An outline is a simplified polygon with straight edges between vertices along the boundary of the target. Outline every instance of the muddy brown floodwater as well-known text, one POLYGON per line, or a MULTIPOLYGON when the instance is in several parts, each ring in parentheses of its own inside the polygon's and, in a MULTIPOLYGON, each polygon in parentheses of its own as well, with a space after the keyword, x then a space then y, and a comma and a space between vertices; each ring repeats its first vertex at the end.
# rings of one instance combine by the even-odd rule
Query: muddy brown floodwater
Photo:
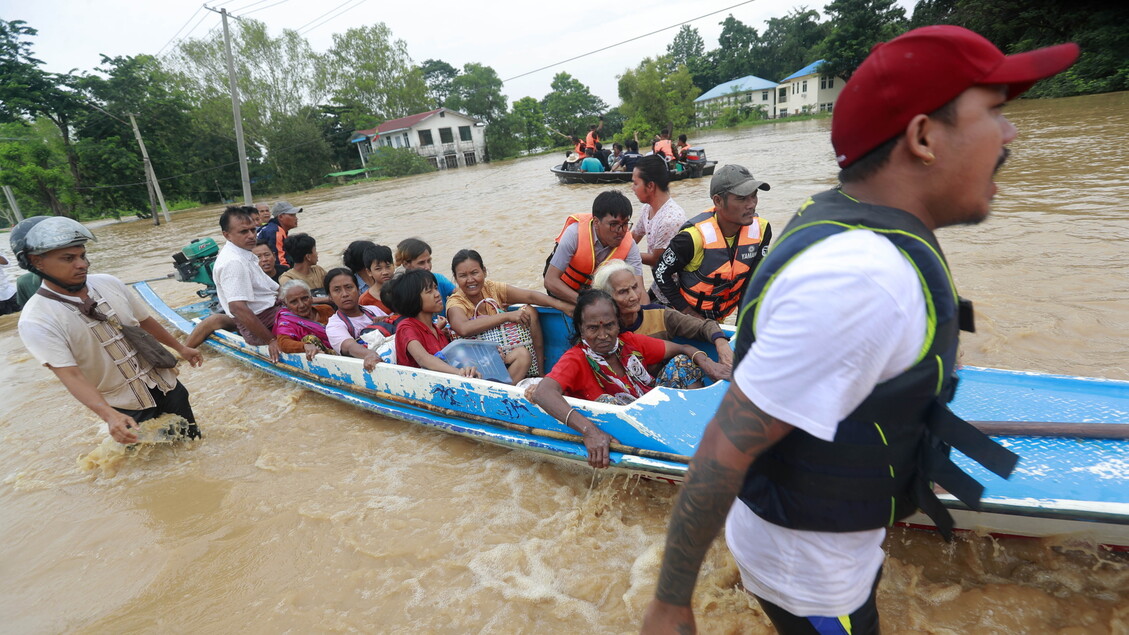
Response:
MULTIPOLYGON (((163 446, 125 461, 114 478, 80 470, 75 461, 99 446, 98 422, 22 349, 13 315, 0 322, 0 612, 6 632, 389 632, 466 633, 633 632, 652 592, 675 487, 592 471, 429 431, 353 409, 207 352, 206 366, 182 372, 207 439, 194 448, 163 446)), ((1007 111, 1020 129, 991 219, 979 226, 940 231, 961 293, 977 302, 979 331, 963 339, 965 364, 1129 379, 1129 228, 1126 141, 1129 137, 1129 93, 1012 104, 1007 111)), ((878 601, 888 633, 1129 633, 1129 559, 1079 545, 967 536, 948 546, 929 532, 894 530, 878 601)), ((545 256, 565 214, 587 210, 600 187, 558 185, 547 170, 557 157, 535 157, 460 170, 294 195, 291 202, 305 207, 299 230, 316 236, 327 269, 349 241, 364 236, 389 245, 416 234, 432 243, 439 272, 458 248, 477 247, 495 279, 536 289, 545 256)), ((717 160, 740 163, 774 186, 760 202, 760 213, 780 229, 804 198, 835 183, 828 119, 691 136, 717 160)), ((126 223, 100 227, 90 251, 94 269, 130 281, 169 273, 171 254, 197 236, 219 236, 216 207, 175 214, 171 224, 126 223)), ((720 540, 707 563, 695 600, 702 632, 766 633, 768 623, 737 586, 739 575, 720 540)), ((708 206, 708 180, 673 183, 673 195, 691 214, 708 206)), ((179 303, 193 299, 192 286, 168 281, 157 288, 179 303)))

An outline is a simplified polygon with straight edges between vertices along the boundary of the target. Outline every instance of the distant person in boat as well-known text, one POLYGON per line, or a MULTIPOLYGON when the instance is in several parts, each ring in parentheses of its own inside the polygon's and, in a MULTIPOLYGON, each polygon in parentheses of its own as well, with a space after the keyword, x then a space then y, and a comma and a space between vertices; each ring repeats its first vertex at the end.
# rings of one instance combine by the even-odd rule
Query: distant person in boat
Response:
POLYGON ((704 355, 692 347, 620 330, 616 304, 606 292, 594 288, 581 293, 573 316, 575 339, 574 346, 566 351, 532 393, 534 402, 552 416, 583 435, 590 465, 599 468, 607 468, 609 444, 612 439, 581 413, 568 405, 565 396, 603 403, 626 405, 642 396, 658 385, 680 388, 689 388, 700 384, 703 371, 689 359, 693 354, 704 355), (656 366, 664 368, 660 375, 654 376, 647 369, 656 366))
POLYGON ((620 160, 623 154, 624 148, 623 144, 616 142, 618 143, 613 143, 612 152, 608 157, 608 162, 614 165, 620 160))
POLYGON ((372 283, 372 279, 364 264, 364 254, 368 249, 376 246, 374 242, 366 240, 358 240, 350 243, 342 254, 343 265, 348 268, 354 273, 355 279, 355 283, 361 293, 367 290, 372 283))
POLYGON ((326 332, 326 324, 335 311, 331 304, 315 304, 309 286, 303 279, 284 281, 279 290, 279 297, 285 307, 279 311, 273 330, 278 339, 280 351, 284 353, 305 353, 308 360, 312 360, 318 353, 333 351, 326 332))
POLYGON ((380 292, 384 284, 393 277, 395 268, 393 254, 389 247, 382 245, 375 245, 365 249, 363 259, 365 267, 372 284, 360 295, 359 304, 376 308, 385 315, 392 315, 392 311, 380 298, 380 292))
MULTIPOLYGON (((641 262, 654 270, 672 239, 687 221, 686 213, 669 192, 670 172, 666 162, 656 155, 641 158, 634 168, 632 179, 632 190, 642 205, 638 219, 632 230, 632 237, 637 243, 646 239, 646 250, 640 249, 641 262)), ((658 286, 653 284, 650 291, 651 297, 664 304, 668 303, 658 286)))
MULTIPOLYGON (((432 272, 432 250, 429 244, 418 238, 413 237, 401 241, 397 246, 395 255, 396 263, 406 271, 410 271, 414 269, 421 269, 433 273, 437 283, 443 305, 445 306, 448 297, 456 290, 456 286, 443 275, 432 272)), ((437 313, 441 315, 445 312, 441 310, 437 313)))
MULTIPOLYGON (((143 357, 122 334, 121 326, 139 327, 162 345, 172 348, 193 367, 203 364, 199 351, 183 345, 149 314, 140 297, 112 275, 89 274, 85 243, 95 238, 88 228, 74 220, 63 217, 36 216, 19 222, 9 235, 11 247, 21 267, 41 275, 42 285, 23 308, 18 325, 19 336, 30 354, 54 373, 72 396, 106 422, 110 435, 121 444, 137 443, 137 424, 169 412, 181 416, 190 424, 186 429, 176 431, 193 438, 200 436, 185 387, 178 380, 175 368, 157 368, 143 357)), ((13 389, 8 388, 8 399, 19 400, 13 389)))
POLYGON ((593 156, 600 162, 603 168, 603 171, 610 171, 610 166, 608 160, 610 152, 603 147, 602 143, 597 142, 595 146, 595 151, 593 156))
POLYGON ((256 243, 255 209, 250 207, 228 206, 220 216, 220 227, 227 242, 221 248, 214 265, 213 276, 216 285, 218 300, 223 311, 234 320, 237 330, 247 343, 256 346, 267 345, 271 362, 277 362, 279 353, 277 339, 272 332, 276 315, 282 306, 277 296, 278 284, 269 278, 259 265, 258 258, 251 252, 256 243))
POLYGON ((638 247, 630 235, 632 208, 628 199, 620 192, 609 190, 598 194, 593 203, 591 214, 574 214, 569 216, 550 256, 544 274, 544 284, 548 294, 569 303, 575 303, 579 291, 590 286, 592 276, 597 266, 607 260, 616 258, 624 260, 635 268, 642 285, 642 266, 638 247))
POLYGON ((323 283, 337 309, 327 320, 326 329, 326 336, 333 351, 340 355, 362 359, 364 371, 371 372, 382 360, 375 348, 371 346, 361 337, 372 331, 378 331, 384 336, 390 335, 391 331, 380 316, 372 308, 359 305, 357 288, 351 271, 345 268, 336 268, 329 271, 323 283))
MULTIPOLYGON (((198 322, 185 340, 185 344, 192 348, 197 348, 213 333, 217 330, 237 331, 237 327, 234 320, 225 313, 221 312, 212 314, 198 322)), ((274 257, 264 241, 258 241, 251 251, 257 257, 260 268, 274 281, 278 282, 279 275, 276 270, 274 257)))
POLYGON ((267 275, 276 282, 278 282, 280 275, 289 270, 286 268, 277 269, 274 255, 271 251, 266 240, 257 240, 255 245, 251 250, 258 260, 258 264, 267 275))
POLYGON ((744 167, 732 164, 720 168, 711 179, 710 192, 714 207, 690 219, 670 241, 655 268, 654 275, 657 288, 669 305, 689 315, 722 321, 735 311, 754 270, 767 252, 772 235, 769 223, 757 215, 758 191, 771 189, 769 184, 758 180, 744 167))
POLYGON ((652 147, 654 154, 662 155, 667 161, 671 161, 675 159, 675 154, 670 137, 672 132, 668 129, 663 129, 660 134, 658 139, 653 143, 652 147))
POLYGON ((265 203, 258 203, 254 206, 258 212, 258 218, 257 218, 259 226, 262 227, 268 224, 271 218, 271 213, 270 206, 265 203))
MULTIPOLYGON (((712 380, 729 380, 732 369, 733 352, 727 337, 716 321, 692 317, 659 304, 643 304, 646 296, 635 277, 632 269, 623 260, 613 260, 605 263, 598 269, 593 281, 593 287, 609 294, 617 304, 621 332, 630 332, 665 340, 680 338, 708 342, 716 349, 718 361, 713 361, 703 350, 692 354, 691 358, 712 380)), ((661 368, 651 368, 651 373, 658 373, 661 368)))
POLYGON ((574 152, 566 152, 566 156, 561 168, 567 171, 580 171, 580 163, 583 157, 582 154, 574 152))
POLYGON ((443 322, 436 323, 435 318, 444 309, 434 273, 419 267, 399 274, 386 283, 382 291, 382 297, 388 306, 404 317, 397 326, 395 341, 397 363, 404 366, 420 368, 472 378, 481 376, 475 367, 456 368, 437 356, 450 341, 443 322))
POLYGON ((693 632, 691 600, 700 564, 722 524, 745 589, 756 598, 779 633, 822 632, 825 624, 858 635, 880 632, 875 596, 884 560, 885 527, 921 507, 945 533, 952 519, 933 493, 933 482, 976 508, 979 495, 973 483, 959 481, 942 438, 957 440, 956 450, 982 458, 992 470, 1006 476, 1014 457, 950 413, 946 404, 956 389, 953 373, 961 320, 955 293, 934 229, 985 220, 996 190, 993 175, 1005 161, 1016 130, 1001 109, 1037 81, 1067 69, 1078 57, 1078 46, 1069 44, 1006 56, 984 38, 958 26, 919 27, 874 48, 850 78, 835 105, 830 132, 842 186, 809 197, 757 271, 747 291, 738 326, 734 379, 699 445, 673 511, 655 598, 644 614, 643 633, 693 632))
POLYGON ((588 132, 585 139, 585 147, 588 148, 596 149, 597 145, 601 140, 600 131, 602 130, 604 123, 602 115, 599 119, 598 124, 590 124, 588 132))
POLYGON ((284 241, 284 248, 292 264, 291 268, 279 276, 278 281, 281 285, 290 280, 301 280, 305 282, 317 300, 324 302, 327 294, 323 287, 326 270, 318 264, 319 256, 316 247, 316 239, 304 233, 297 233, 288 236, 284 241))
POLYGON ((303 208, 296 208, 286 201, 277 201, 271 209, 272 218, 268 223, 258 230, 257 238, 264 240, 275 256, 276 262, 276 268, 291 268, 294 264, 285 251, 284 242, 290 230, 296 228, 298 224, 297 214, 303 211, 303 208))
POLYGON ((627 141, 627 149, 613 166, 612 171, 632 171, 642 156, 639 152, 638 141, 634 139, 627 141))
POLYGON ((685 161, 687 151, 690 147, 688 143, 688 138, 686 134, 680 134, 674 149, 675 155, 678 161, 685 161))
POLYGON ((595 158, 595 148, 587 148, 585 151, 585 157, 580 164, 580 168, 582 172, 595 172, 597 173, 605 171, 604 165, 599 159, 595 158))
POLYGON ((517 342, 522 339, 501 334, 489 341, 514 340, 503 343, 503 359, 514 383, 527 376, 539 376, 545 360, 543 336, 537 312, 533 305, 553 307, 567 314, 572 312, 573 305, 542 293, 487 279, 487 270, 478 251, 465 249, 457 252, 452 261, 452 269, 458 290, 448 298, 447 315, 452 331, 463 338, 476 337, 495 330, 504 330, 509 323, 525 328, 532 345, 532 351, 517 342), (516 311, 506 311, 513 304, 526 304, 516 311))

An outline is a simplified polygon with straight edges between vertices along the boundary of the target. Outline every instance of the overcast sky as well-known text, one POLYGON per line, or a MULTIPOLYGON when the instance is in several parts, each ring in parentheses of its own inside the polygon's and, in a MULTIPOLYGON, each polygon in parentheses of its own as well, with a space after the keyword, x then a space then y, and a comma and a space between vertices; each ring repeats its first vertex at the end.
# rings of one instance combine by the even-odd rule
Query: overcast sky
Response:
MULTIPOLYGON (((472 61, 493 67, 506 82, 503 91, 511 102, 524 96, 545 97, 554 74, 563 70, 573 75, 611 106, 618 104, 617 76, 646 58, 661 55, 677 31, 677 27, 592 55, 515 79, 509 79, 572 57, 689 20, 704 38, 707 50, 716 47, 721 21, 729 14, 763 32, 765 19, 785 15, 794 7, 806 6, 820 10, 825 2, 805 3, 792 0, 756 0, 739 4, 740 0, 659 0, 593 3, 518 0, 403 2, 373 0, 216 0, 211 6, 264 21, 274 35, 286 28, 300 29, 315 50, 324 51, 332 44, 331 36, 354 26, 385 22, 396 38, 404 40, 415 63, 435 57, 458 67, 472 61), (699 19, 694 19, 717 10, 722 12, 699 19)), ((203 10, 197 0, 0 0, 0 19, 23 20, 40 32, 33 40, 33 53, 52 71, 92 71, 101 56, 156 54, 180 31, 180 37, 202 37, 221 22, 218 14, 203 10)), ((914 0, 898 0, 910 16, 914 0)))

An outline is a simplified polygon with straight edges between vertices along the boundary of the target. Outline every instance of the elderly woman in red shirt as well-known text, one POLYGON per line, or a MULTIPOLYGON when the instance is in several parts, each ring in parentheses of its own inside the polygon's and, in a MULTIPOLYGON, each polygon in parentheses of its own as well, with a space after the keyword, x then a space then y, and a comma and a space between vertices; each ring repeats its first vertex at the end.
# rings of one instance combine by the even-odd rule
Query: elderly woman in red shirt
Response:
POLYGON ((583 435, 590 465, 599 469, 609 465, 609 449, 612 438, 564 400, 565 396, 601 402, 625 405, 640 397, 659 384, 647 369, 683 354, 692 361, 694 357, 707 354, 693 347, 620 330, 617 304, 607 293, 601 290, 589 289, 580 294, 573 316, 576 343, 557 361, 552 370, 537 386, 532 400, 549 414, 583 435))

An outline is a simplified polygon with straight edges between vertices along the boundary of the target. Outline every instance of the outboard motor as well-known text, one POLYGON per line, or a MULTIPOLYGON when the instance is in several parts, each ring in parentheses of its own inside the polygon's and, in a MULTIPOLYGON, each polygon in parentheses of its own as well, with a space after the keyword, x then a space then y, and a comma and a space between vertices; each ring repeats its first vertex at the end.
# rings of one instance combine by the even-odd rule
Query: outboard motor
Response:
POLYGON ((207 299, 212 312, 219 312, 219 307, 216 289, 212 273, 219 249, 214 240, 206 237, 193 240, 178 252, 173 254, 175 277, 178 281, 203 284, 205 288, 196 292, 199 297, 207 299))
POLYGON ((704 167, 706 163, 706 154, 704 148, 700 147, 691 147, 686 150, 684 160, 691 178, 698 178, 702 177, 704 167))

